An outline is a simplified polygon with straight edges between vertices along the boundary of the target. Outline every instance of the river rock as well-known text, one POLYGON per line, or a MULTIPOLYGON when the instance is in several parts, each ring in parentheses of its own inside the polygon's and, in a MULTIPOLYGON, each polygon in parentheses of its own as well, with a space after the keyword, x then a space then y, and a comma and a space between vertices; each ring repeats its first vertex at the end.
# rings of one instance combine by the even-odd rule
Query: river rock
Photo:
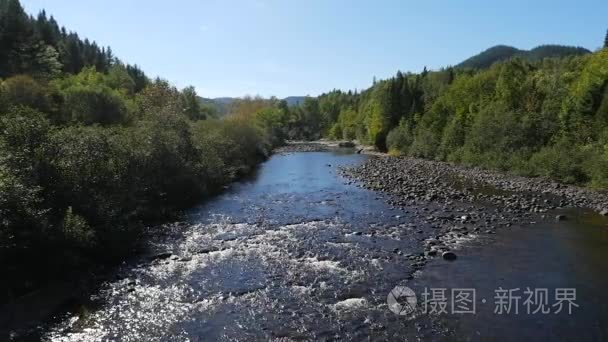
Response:
POLYGON ((347 142, 341 142, 339 143, 339 147, 351 148, 356 146, 354 142, 350 141, 345 141, 347 142))
POLYGON ((600 214, 600 215, 604 216, 608 216, 608 209, 605 209, 601 211, 600 214))
POLYGON ((442 253, 442 258, 445 260, 452 261, 457 259, 457 255, 454 252, 448 251, 442 253))
POLYGON ((162 252, 164 253, 160 253, 152 257, 151 256, 151 260, 162 260, 170 258, 173 254, 170 252, 162 252))
POLYGON ((558 221, 563 221, 567 219, 566 215, 563 215, 559 214, 561 215, 556 215, 555 220, 558 221))

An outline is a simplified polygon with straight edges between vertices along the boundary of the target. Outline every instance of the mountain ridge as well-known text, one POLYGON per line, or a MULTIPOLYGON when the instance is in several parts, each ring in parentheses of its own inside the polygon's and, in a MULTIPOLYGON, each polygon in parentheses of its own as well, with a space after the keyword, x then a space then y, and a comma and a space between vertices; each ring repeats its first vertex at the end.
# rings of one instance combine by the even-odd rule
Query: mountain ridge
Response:
POLYGON ((573 55, 582 55, 591 53, 590 50, 580 47, 551 44, 543 44, 528 50, 523 50, 507 45, 496 45, 485 50, 467 59, 456 65, 456 68, 471 68, 482 69, 490 67, 494 63, 510 59, 510 58, 519 57, 529 61, 538 61, 546 58, 563 57, 573 55))

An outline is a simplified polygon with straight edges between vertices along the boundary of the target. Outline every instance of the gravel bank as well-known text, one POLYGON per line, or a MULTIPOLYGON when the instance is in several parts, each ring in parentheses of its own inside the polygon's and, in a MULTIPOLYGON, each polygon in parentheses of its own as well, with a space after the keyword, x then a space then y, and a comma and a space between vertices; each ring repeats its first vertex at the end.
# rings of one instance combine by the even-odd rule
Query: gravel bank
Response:
POLYGON ((292 141, 283 146, 276 148, 273 152, 278 154, 300 152, 328 152, 332 148, 328 144, 320 142, 295 141, 294 141, 292 141))
POLYGON ((444 252, 455 248, 460 241, 472 239, 481 234, 493 234, 498 229, 515 225, 525 225, 544 220, 560 220, 569 219, 558 210, 573 207, 590 208, 603 215, 608 215, 608 196, 604 193, 572 186, 563 185, 546 179, 535 179, 506 175, 502 173, 460 166, 448 163, 401 157, 382 157, 372 156, 367 162, 357 167, 342 169, 342 174, 347 178, 358 181, 363 187, 388 194, 390 205, 413 208, 411 214, 417 218, 420 223, 437 229, 437 235, 426 240, 426 258, 439 256, 444 252))
POLYGON ((275 149, 273 152, 279 154, 283 153, 304 152, 323 152, 334 151, 341 148, 352 149, 358 153, 362 153, 370 155, 382 156, 386 154, 376 151, 373 147, 369 146, 361 145, 355 142, 349 141, 318 140, 317 140, 315 141, 288 141, 285 145, 275 149))

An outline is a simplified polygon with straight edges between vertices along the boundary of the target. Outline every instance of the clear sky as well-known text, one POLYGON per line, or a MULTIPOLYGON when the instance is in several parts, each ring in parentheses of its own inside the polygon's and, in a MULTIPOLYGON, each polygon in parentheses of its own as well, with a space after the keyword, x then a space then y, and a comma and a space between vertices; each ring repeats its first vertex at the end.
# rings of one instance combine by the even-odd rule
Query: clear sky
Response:
POLYGON ((208 97, 255 95, 283 97, 293 95, 316 95, 332 89, 360 89, 369 87, 374 76, 386 79, 398 70, 419 72, 426 66, 431 69, 455 64, 493 45, 502 44, 528 49, 540 44, 551 43, 581 46, 593 50, 601 47, 608 24, 608 0, 515 0, 501 1, 479 0, 255 0, 103 0, 21 0, 26 11, 33 14, 44 8, 57 19, 60 24, 101 45, 112 47, 114 53, 125 62, 139 65, 150 76, 160 75, 179 87, 194 85, 201 96, 208 97))

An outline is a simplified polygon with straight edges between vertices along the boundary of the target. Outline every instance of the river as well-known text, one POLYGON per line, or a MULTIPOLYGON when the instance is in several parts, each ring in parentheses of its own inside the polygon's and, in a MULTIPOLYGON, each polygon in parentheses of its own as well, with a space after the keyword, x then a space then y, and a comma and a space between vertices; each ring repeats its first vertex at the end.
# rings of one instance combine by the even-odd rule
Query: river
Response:
MULTIPOLYGON (((410 213, 433 208, 392 208, 384 195, 361 188, 339 174, 338 167, 359 164, 369 157, 344 148, 331 152, 284 153, 275 155, 260 166, 255 175, 233 185, 221 195, 194 208, 186 221, 167 225, 167 233, 151 241, 149 251, 123 265, 112 280, 105 283, 91 297, 59 315, 52 323, 39 330, 42 339, 56 341, 92 341, 107 340, 128 341, 365 340, 562 340, 595 341, 608 340, 608 266, 608 222, 589 211, 571 210, 567 221, 510 227, 492 235, 465 237, 455 252, 459 257, 453 262, 434 257, 422 267, 415 263, 424 254, 423 241, 434 234, 432 226, 420 225, 410 213), (417 309, 400 316, 387 303, 387 297, 396 286, 410 287, 417 294, 417 309), (455 313, 451 304, 452 289, 475 289, 475 313, 455 313), (550 312, 526 313, 525 288, 547 290, 550 312), (446 289, 448 313, 431 313, 422 306, 424 290, 446 289), (497 313, 496 291, 500 289, 521 289, 512 296, 521 296, 517 312, 497 313), (555 289, 574 289, 576 297, 570 314, 567 305, 556 314, 555 289)), ((405 304, 404 298, 397 298, 397 305, 405 304)))

